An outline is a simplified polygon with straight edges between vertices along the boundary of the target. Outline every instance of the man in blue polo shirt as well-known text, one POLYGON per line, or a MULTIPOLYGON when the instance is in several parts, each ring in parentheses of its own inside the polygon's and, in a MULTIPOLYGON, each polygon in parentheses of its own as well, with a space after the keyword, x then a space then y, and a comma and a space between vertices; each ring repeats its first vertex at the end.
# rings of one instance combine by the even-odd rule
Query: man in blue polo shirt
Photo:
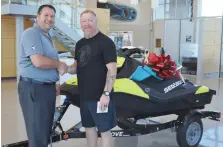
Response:
POLYGON ((27 29, 23 32, 21 40, 21 44, 19 62, 19 72, 20 78, 18 86, 19 99, 23 114, 28 138, 28 142, 30 147, 47 147, 49 142, 53 121, 55 106, 56 96, 59 91, 55 84, 59 79, 59 73, 62 75, 67 72, 67 65, 59 61, 57 51, 54 46, 53 41, 48 31, 53 27, 55 14, 56 13, 55 8, 50 5, 42 5, 39 9, 37 15, 37 23, 33 25, 33 27, 27 29))

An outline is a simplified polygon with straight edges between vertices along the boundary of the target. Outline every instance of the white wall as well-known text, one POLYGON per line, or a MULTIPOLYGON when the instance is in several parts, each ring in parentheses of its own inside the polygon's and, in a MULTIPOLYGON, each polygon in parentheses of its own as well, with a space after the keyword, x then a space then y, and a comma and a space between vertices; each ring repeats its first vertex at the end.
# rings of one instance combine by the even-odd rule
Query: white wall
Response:
MULTIPOLYGON (((180 50, 181 44, 191 44, 195 43, 194 40, 195 36, 194 35, 194 22, 190 22, 189 20, 181 20, 183 21, 177 20, 165 20, 165 29, 163 34, 163 32, 159 32, 159 36, 164 35, 164 48, 168 54, 170 54, 173 59, 179 61, 180 50), (186 42, 186 36, 192 36, 191 41, 192 42, 186 42)), ((162 30, 161 27, 160 30, 162 30)), ((158 28, 157 30, 159 30, 158 28)))
POLYGON ((153 25, 152 40, 151 38, 152 42, 151 47, 153 50, 153 51, 157 52, 158 51, 157 49, 159 48, 156 48, 156 39, 161 39, 162 43, 161 41, 162 46, 161 44, 162 48, 164 45, 164 37, 165 29, 164 20, 155 20, 153 24, 153 25))
POLYGON ((188 44, 195 43, 194 40, 195 42, 195 32, 194 34, 195 26, 195 22, 193 21, 186 20, 182 20, 181 23, 181 39, 180 37, 181 41, 180 39, 181 44, 188 44), (192 36, 191 40, 193 41, 190 43, 191 42, 186 42, 186 36, 192 36))
POLYGON ((179 45, 180 38, 179 34, 180 30, 180 22, 177 20, 168 20, 170 21, 165 21, 165 33, 164 44, 164 48, 167 54, 169 54, 173 60, 180 60, 178 59, 179 55, 179 51, 180 43, 179 45))
POLYGON ((220 18, 208 18, 204 20, 204 46, 204 64, 203 69, 204 67, 204 73, 209 73, 218 72, 219 68, 220 51, 221 33, 221 25, 222 19, 220 18))

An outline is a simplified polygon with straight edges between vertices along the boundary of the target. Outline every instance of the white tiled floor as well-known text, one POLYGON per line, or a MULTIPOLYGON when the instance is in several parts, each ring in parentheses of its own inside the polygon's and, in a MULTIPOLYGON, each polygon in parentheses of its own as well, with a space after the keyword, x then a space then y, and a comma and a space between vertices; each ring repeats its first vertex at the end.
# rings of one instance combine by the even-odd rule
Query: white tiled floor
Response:
MULTIPOLYGON (((24 124, 19 103, 18 102, 17 92, 16 85, 16 80, 8 80, 6 81, 2 81, 2 127, 2 145, 16 142, 26 140, 26 136, 24 124)), ((159 132, 148 135, 138 137, 120 138, 115 138, 115 146, 118 147, 177 147, 176 138, 176 134, 168 130, 159 132)), ((201 147, 223 147, 223 121, 221 118, 221 122, 217 122, 205 119, 203 119, 204 128, 204 132, 203 137, 201 141, 201 147)), ((213 99, 212 103, 204 109, 211 110, 217 110, 223 112, 223 80, 211 79, 205 79, 200 82, 196 82, 196 83, 205 85, 216 90, 217 90, 217 95, 213 99)), ((72 107, 67 113, 63 120, 65 127, 71 125, 79 120, 78 109, 72 107), (77 116, 71 111, 76 110, 77 116)), ((86 143, 85 139, 74 139, 72 140, 64 141, 57 143, 52 146, 57 147, 61 146, 66 147, 72 147, 77 146, 86 147, 86 143)), ((173 116, 169 116, 165 118, 157 118, 161 121, 168 119, 173 116)), ((196 79, 192 79, 193 81, 196 79)), ((58 100, 59 103, 59 97, 58 100)))

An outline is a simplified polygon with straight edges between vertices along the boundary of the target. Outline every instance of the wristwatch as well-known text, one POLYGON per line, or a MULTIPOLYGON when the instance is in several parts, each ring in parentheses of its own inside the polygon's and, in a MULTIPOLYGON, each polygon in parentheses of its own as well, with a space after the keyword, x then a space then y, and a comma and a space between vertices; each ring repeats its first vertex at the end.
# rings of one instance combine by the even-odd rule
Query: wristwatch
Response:
POLYGON ((105 91, 102 93, 106 96, 110 96, 110 92, 109 91, 105 91))

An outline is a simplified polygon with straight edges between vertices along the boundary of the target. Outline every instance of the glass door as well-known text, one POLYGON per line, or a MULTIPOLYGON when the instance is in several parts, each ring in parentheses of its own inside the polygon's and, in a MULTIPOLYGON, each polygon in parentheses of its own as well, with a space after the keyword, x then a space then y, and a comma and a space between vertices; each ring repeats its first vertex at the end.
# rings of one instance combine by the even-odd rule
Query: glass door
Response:
POLYGON ((198 57, 198 44, 197 34, 196 27, 197 21, 196 19, 190 20, 192 19, 184 19, 180 21, 180 28, 179 49, 180 63, 181 63, 183 67, 181 71, 183 74, 190 75, 197 75, 198 57))

